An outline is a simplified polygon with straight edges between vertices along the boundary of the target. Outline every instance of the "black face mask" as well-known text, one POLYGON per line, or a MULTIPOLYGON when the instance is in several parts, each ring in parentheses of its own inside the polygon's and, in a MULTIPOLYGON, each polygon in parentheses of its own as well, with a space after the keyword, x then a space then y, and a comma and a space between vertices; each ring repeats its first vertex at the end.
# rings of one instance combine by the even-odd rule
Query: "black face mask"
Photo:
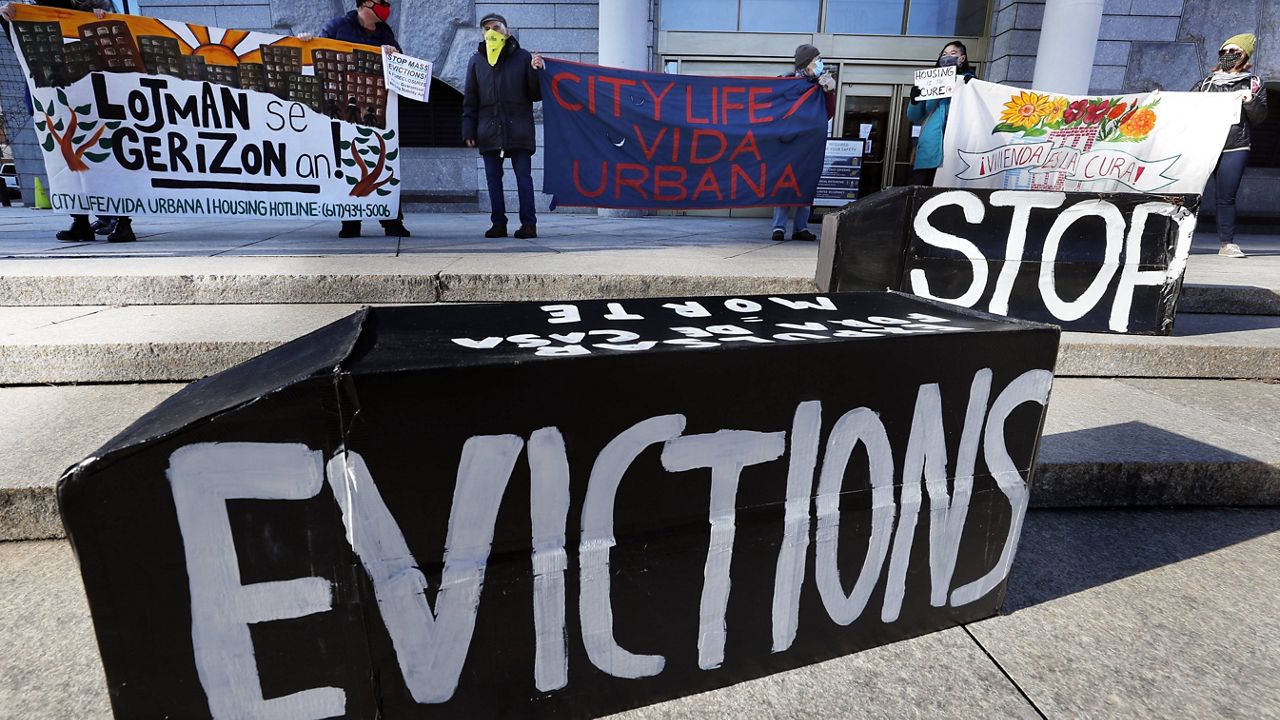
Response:
POLYGON ((1234 52, 1225 54, 1219 56, 1219 66, 1223 71, 1228 71, 1236 67, 1243 57, 1242 53, 1234 52))

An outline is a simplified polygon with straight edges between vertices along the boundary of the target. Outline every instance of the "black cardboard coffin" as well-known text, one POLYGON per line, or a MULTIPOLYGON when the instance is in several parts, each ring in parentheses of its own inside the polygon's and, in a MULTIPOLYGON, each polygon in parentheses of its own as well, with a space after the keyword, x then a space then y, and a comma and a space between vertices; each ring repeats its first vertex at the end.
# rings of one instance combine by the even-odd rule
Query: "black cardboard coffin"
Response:
POLYGON ((823 292, 898 290, 997 314, 1059 325, 1065 330, 1164 335, 1171 333, 1200 201, 1199 195, 1103 194, 939 188, 913 186, 887 189, 825 217, 815 282, 823 292))
POLYGON ((79 559, 115 713, 120 717, 588 717, 706 690, 991 616, 1001 605, 1026 503, 1057 351, 1059 329, 959 309, 897 293, 379 308, 363 311, 178 392, 64 476, 57 489, 63 521, 79 559))

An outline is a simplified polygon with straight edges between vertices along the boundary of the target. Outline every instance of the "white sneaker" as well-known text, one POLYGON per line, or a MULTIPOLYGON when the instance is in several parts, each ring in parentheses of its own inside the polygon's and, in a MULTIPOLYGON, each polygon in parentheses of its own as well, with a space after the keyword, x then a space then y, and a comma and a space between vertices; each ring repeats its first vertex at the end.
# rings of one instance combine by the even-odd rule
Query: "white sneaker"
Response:
POLYGON ((1227 243, 1221 245, 1219 252, 1219 256, 1231 258, 1245 258, 1247 256, 1236 243, 1227 243))

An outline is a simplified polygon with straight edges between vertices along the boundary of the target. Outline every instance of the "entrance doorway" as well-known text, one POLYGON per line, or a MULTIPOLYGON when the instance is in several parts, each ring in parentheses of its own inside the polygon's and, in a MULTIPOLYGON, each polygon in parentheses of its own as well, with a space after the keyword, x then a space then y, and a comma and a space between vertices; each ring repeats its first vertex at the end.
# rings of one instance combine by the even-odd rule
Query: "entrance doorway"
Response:
POLYGON ((918 131, 907 121, 906 113, 911 85, 846 83, 842 88, 841 122, 838 132, 840 138, 862 140, 864 144, 863 164, 858 197, 864 197, 887 187, 910 184, 918 131))

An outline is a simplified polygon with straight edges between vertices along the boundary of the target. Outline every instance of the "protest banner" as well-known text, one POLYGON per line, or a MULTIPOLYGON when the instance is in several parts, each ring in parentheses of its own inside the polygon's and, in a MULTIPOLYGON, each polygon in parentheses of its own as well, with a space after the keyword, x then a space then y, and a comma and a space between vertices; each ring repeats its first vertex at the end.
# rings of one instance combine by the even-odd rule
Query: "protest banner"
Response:
POLYGON ((1216 164, 1229 128, 1239 120, 1241 105, 1239 97, 1228 93, 1154 93, 1098 97, 1081 97, 1038 92, 974 80, 956 86, 944 138, 943 163, 936 176, 934 186, 1090 192, 1201 193, 1216 164))
POLYGON ((93 14, 16 3, 11 32, 35 111, 35 129, 43 151, 53 208, 72 213, 290 218, 391 219, 398 213, 400 183, 396 96, 386 92, 379 49, 324 39, 305 42, 295 38, 130 15, 108 15, 100 21, 93 14))
POLYGON ((914 84, 920 91, 916 98, 921 101, 953 97, 956 81, 956 66, 923 69, 914 72, 914 84))
POLYGON ((992 616, 1004 599, 1026 509, 1059 339, 1057 328, 994 317, 892 292, 370 308, 178 392, 67 473, 58 486, 59 507, 82 573, 116 717, 458 718, 591 717, 727 685, 992 616))
POLYGON ((559 205, 633 209, 703 209, 769 206, 803 206, 811 204, 822 168, 823 147, 828 125, 821 88, 801 78, 702 77, 640 72, 547 59, 545 69, 539 73, 543 99, 546 154, 543 190, 559 205))
POLYGON ((403 97, 423 102, 428 102, 434 65, 429 61, 409 56, 402 53, 389 51, 384 46, 382 50, 384 75, 387 89, 403 97))
POLYGON ((858 198, 864 143, 859 140, 826 140, 823 169, 815 195, 814 206, 840 207, 858 198))
POLYGON ((1067 330, 1158 335, 1171 335, 1200 202, 1199 195, 1162 195, 963 190, 911 186, 888 189, 824 219, 815 284, 823 291, 901 290, 994 314, 1056 324, 1067 330))

